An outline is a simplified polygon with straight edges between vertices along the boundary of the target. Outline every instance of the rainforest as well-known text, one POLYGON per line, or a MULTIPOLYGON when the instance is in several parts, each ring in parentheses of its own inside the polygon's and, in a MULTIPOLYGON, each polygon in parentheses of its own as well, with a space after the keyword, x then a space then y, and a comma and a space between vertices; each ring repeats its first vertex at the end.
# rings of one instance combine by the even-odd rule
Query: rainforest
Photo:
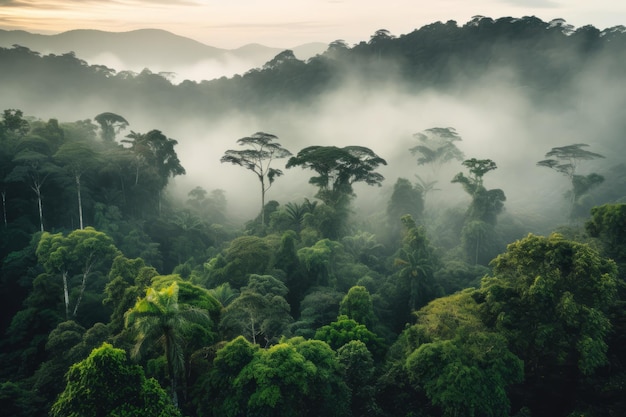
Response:
POLYGON ((383 28, 355 46, 338 39, 321 53, 303 61, 287 49, 260 67, 230 77, 174 82, 170 73, 121 71, 82 60, 76 53, 47 54, 19 45, 0 49, 0 312, 0 408, 4 416, 311 416, 448 417, 469 416, 564 417, 626 415, 626 309, 626 117, 626 28, 571 27, 561 19, 476 17, 467 23, 437 22, 396 37, 383 28))

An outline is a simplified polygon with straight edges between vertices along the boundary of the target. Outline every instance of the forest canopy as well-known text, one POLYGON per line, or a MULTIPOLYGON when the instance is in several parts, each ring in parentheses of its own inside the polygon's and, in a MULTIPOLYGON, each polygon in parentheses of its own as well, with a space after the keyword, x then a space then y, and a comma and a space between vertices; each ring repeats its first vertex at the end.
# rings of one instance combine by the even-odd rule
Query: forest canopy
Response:
POLYGON ((557 103, 565 113, 584 114, 569 100, 582 72, 608 58, 611 76, 623 80, 625 31, 570 27, 561 21, 477 17, 463 25, 438 22, 397 37, 381 29, 368 40, 352 46, 334 41, 325 52, 305 62, 286 52, 238 77, 174 84, 147 69, 137 75, 88 64, 73 54, 44 55, 20 46, 0 50, 0 85, 13 100, 0 115, 0 255, 1 333, 0 409, 8 416, 138 415, 183 416, 559 416, 589 415, 605 417, 626 414, 622 383, 626 375, 624 348, 626 174, 619 141, 600 130, 589 142, 558 143, 567 134, 525 139, 498 120, 470 120, 473 125, 493 125, 506 153, 441 120, 454 119, 454 109, 438 114, 438 124, 416 128, 413 120, 404 120, 402 129, 386 132, 389 102, 385 100, 363 128, 350 118, 359 107, 331 107, 332 123, 317 123, 311 111, 306 142, 285 125, 303 109, 328 104, 323 95, 342 86, 352 75, 375 96, 391 78, 412 92, 464 90, 464 82, 503 65, 516 70, 512 83, 545 110, 557 103), (241 204, 230 198, 239 188, 252 195, 246 219, 235 215, 241 204), (223 169, 219 175, 195 177, 187 160, 223 169), (256 118, 235 118, 238 131, 229 129, 221 116, 255 111, 256 118), (80 105, 99 94, 99 110, 83 116, 80 105), (23 110, 43 107, 59 96, 55 116, 23 110), (536 176, 545 180, 523 195, 521 179, 536 176), (543 209, 529 213, 518 208, 524 197, 543 209), (181 129, 201 115, 203 129, 181 129), (207 145, 206 135, 219 135, 220 147, 207 145), (530 143, 533 157, 516 153, 530 143), (365 141, 369 129, 379 135, 376 141, 365 141), (229 187, 210 187, 227 177, 229 187), (48 96, 36 103, 43 88, 48 96))

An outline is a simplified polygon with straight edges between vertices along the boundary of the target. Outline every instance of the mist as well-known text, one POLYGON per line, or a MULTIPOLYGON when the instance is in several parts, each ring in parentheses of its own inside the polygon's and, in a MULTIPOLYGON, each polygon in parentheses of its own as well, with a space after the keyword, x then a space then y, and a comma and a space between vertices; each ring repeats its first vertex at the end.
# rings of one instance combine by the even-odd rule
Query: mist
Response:
MULTIPOLYGON (((610 79, 604 78, 606 84, 598 83, 597 67, 581 78, 575 89, 567 93, 561 106, 549 108, 535 102, 512 80, 513 72, 505 69, 488 74, 470 86, 444 92, 432 90, 416 94, 408 93, 403 83, 387 81, 384 86, 369 86, 354 80, 342 88, 324 95, 317 101, 289 108, 265 109, 266 115, 232 114, 216 123, 207 123, 197 117, 166 127, 167 134, 180 142, 176 150, 188 174, 173 182, 171 193, 181 197, 195 186, 226 190, 230 213, 241 218, 254 218, 260 209, 260 185, 255 176, 244 168, 220 163, 219 159, 227 149, 237 149, 236 140, 260 131, 278 135, 280 143, 294 154, 309 145, 366 146, 386 160, 388 164, 377 170, 386 177, 382 187, 355 186, 354 210, 372 214, 384 211, 396 178, 403 177, 415 182, 415 175, 428 176, 427 166, 417 166, 416 159, 408 150, 417 144, 412 135, 432 127, 454 127, 462 139, 457 145, 467 158, 491 159, 497 163, 498 169, 484 176, 487 189, 500 188, 506 193, 505 211, 513 216, 525 219, 537 228, 549 224, 566 222, 564 193, 569 187, 567 178, 535 164, 553 147, 576 143, 590 144, 589 149, 607 157, 599 161, 582 162, 580 173, 601 172, 621 162, 624 149, 618 133, 623 123, 619 114, 624 95, 610 79)), ((275 160, 272 166, 283 169, 284 176, 278 178, 266 196, 266 201, 276 200, 282 204, 312 198, 317 189, 307 183, 313 173, 299 168, 284 169, 287 160, 275 160)), ((443 207, 468 204, 470 200, 459 184, 449 183, 455 174, 465 170, 458 161, 444 167, 437 184, 439 190, 428 195, 427 208, 434 210, 443 207)))
MULTIPOLYGON (((355 186, 354 210, 365 216, 374 216, 384 212, 394 184, 399 176, 415 182, 415 175, 428 176, 427 167, 417 165, 416 158, 408 150, 417 144, 413 134, 435 127, 454 127, 462 140, 456 144, 467 158, 495 160, 498 168, 484 177, 486 189, 500 188, 506 193, 505 212, 524 220, 531 232, 545 232, 545 227, 566 223, 564 193, 569 187, 567 178, 535 164, 552 148, 576 143, 586 143, 591 151, 605 155, 605 159, 581 163, 579 173, 584 174, 595 172, 602 174, 623 160, 625 122, 621 113, 626 100, 626 86, 608 63, 600 59, 582 70, 570 89, 556 93, 545 92, 549 99, 538 99, 536 93, 524 87, 513 68, 502 66, 471 80, 464 79, 444 89, 415 89, 396 76, 395 63, 387 61, 381 65, 389 71, 381 80, 373 81, 352 68, 338 88, 321 94, 313 100, 274 104, 251 111, 231 109, 219 117, 194 111, 181 112, 176 102, 150 107, 128 102, 111 102, 99 96, 85 96, 80 102, 55 96, 53 106, 33 95, 19 94, 19 86, 0 97, 3 108, 21 108, 26 115, 70 121, 92 119, 99 113, 110 111, 123 115, 130 123, 128 131, 145 132, 155 128, 179 142, 176 151, 187 174, 171 180, 168 192, 173 197, 184 200, 190 190, 198 186, 208 190, 225 189, 229 216, 242 222, 253 218, 260 212, 260 185, 255 175, 241 167, 220 163, 221 157, 227 149, 237 149, 237 140, 260 131, 277 135, 280 143, 294 154, 304 147, 313 145, 366 146, 388 162, 377 170, 386 177, 382 187, 355 186)), ((307 182, 314 173, 298 168, 284 169, 287 159, 273 161, 273 167, 283 169, 285 175, 278 178, 266 195, 266 201, 275 200, 282 204, 312 199, 317 190, 307 182)), ((435 212, 447 207, 466 207, 470 200, 460 185, 449 182, 457 172, 466 172, 458 161, 445 165, 437 184, 438 191, 428 194, 427 209, 435 212)), ((211 77, 210 62, 178 69, 177 74, 202 73, 211 77)), ((233 61, 230 69, 234 71, 242 63, 233 61)))

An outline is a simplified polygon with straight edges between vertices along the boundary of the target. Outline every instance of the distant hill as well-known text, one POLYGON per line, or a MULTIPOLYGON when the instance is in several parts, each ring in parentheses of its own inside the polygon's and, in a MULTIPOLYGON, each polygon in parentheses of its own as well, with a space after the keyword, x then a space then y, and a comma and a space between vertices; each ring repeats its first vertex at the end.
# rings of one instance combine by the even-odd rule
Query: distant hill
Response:
MULTIPOLYGON (((146 67, 154 72, 169 72, 180 73, 189 68, 204 69, 215 77, 228 76, 261 66, 284 49, 252 44, 230 50, 213 47, 186 37, 179 36, 164 30, 154 29, 144 29, 125 32, 109 32, 97 30, 80 29, 69 31, 54 35, 41 35, 18 30, 12 31, 0 30, 0 47, 22 46, 43 54, 64 54, 73 51, 77 57, 91 64, 106 65, 118 71, 127 70, 139 72, 146 67)), ((328 46, 322 43, 311 43, 291 48, 297 57, 304 60, 323 52, 328 46)), ((188 78, 206 78, 193 76, 188 78)))

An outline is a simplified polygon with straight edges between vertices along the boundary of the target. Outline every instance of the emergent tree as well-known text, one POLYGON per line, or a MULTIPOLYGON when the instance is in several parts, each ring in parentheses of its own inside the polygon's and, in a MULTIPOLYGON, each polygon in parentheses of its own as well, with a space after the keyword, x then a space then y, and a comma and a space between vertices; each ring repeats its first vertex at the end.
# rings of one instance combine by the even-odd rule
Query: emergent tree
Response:
POLYGON ((564 196, 569 199, 570 207, 570 219, 573 219, 576 206, 582 196, 604 181, 604 177, 595 173, 584 175, 577 174, 577 170, 580 163, 585 160, 591 160, 605 157, 604 156, 593 152, 588 151, 582 148, 590 145, 579 143, 560 147, 555 147, 544 155, 547 159, 537 162, 537 166, 547 167, 566 176, 571 183, 571 188, 564 196))
POLYGON ((276 178, 283 175, 282 170, 270 167, 273 160, 287 157, 292 155, 291 152, 284 148, 278 143, 273 141, 278 140, 277 136, 263 132, 257 132, 251 136, 242 138, 237 141, 239 145, 248 147, 248 149, 240 150, 227 150, 220 160, 222 163, 229 162, 235 165, 240 165, 256 174, 261 184, 261 222, 264 227, 266 221, 265 216, 265 194, 269 189, 276 178))

